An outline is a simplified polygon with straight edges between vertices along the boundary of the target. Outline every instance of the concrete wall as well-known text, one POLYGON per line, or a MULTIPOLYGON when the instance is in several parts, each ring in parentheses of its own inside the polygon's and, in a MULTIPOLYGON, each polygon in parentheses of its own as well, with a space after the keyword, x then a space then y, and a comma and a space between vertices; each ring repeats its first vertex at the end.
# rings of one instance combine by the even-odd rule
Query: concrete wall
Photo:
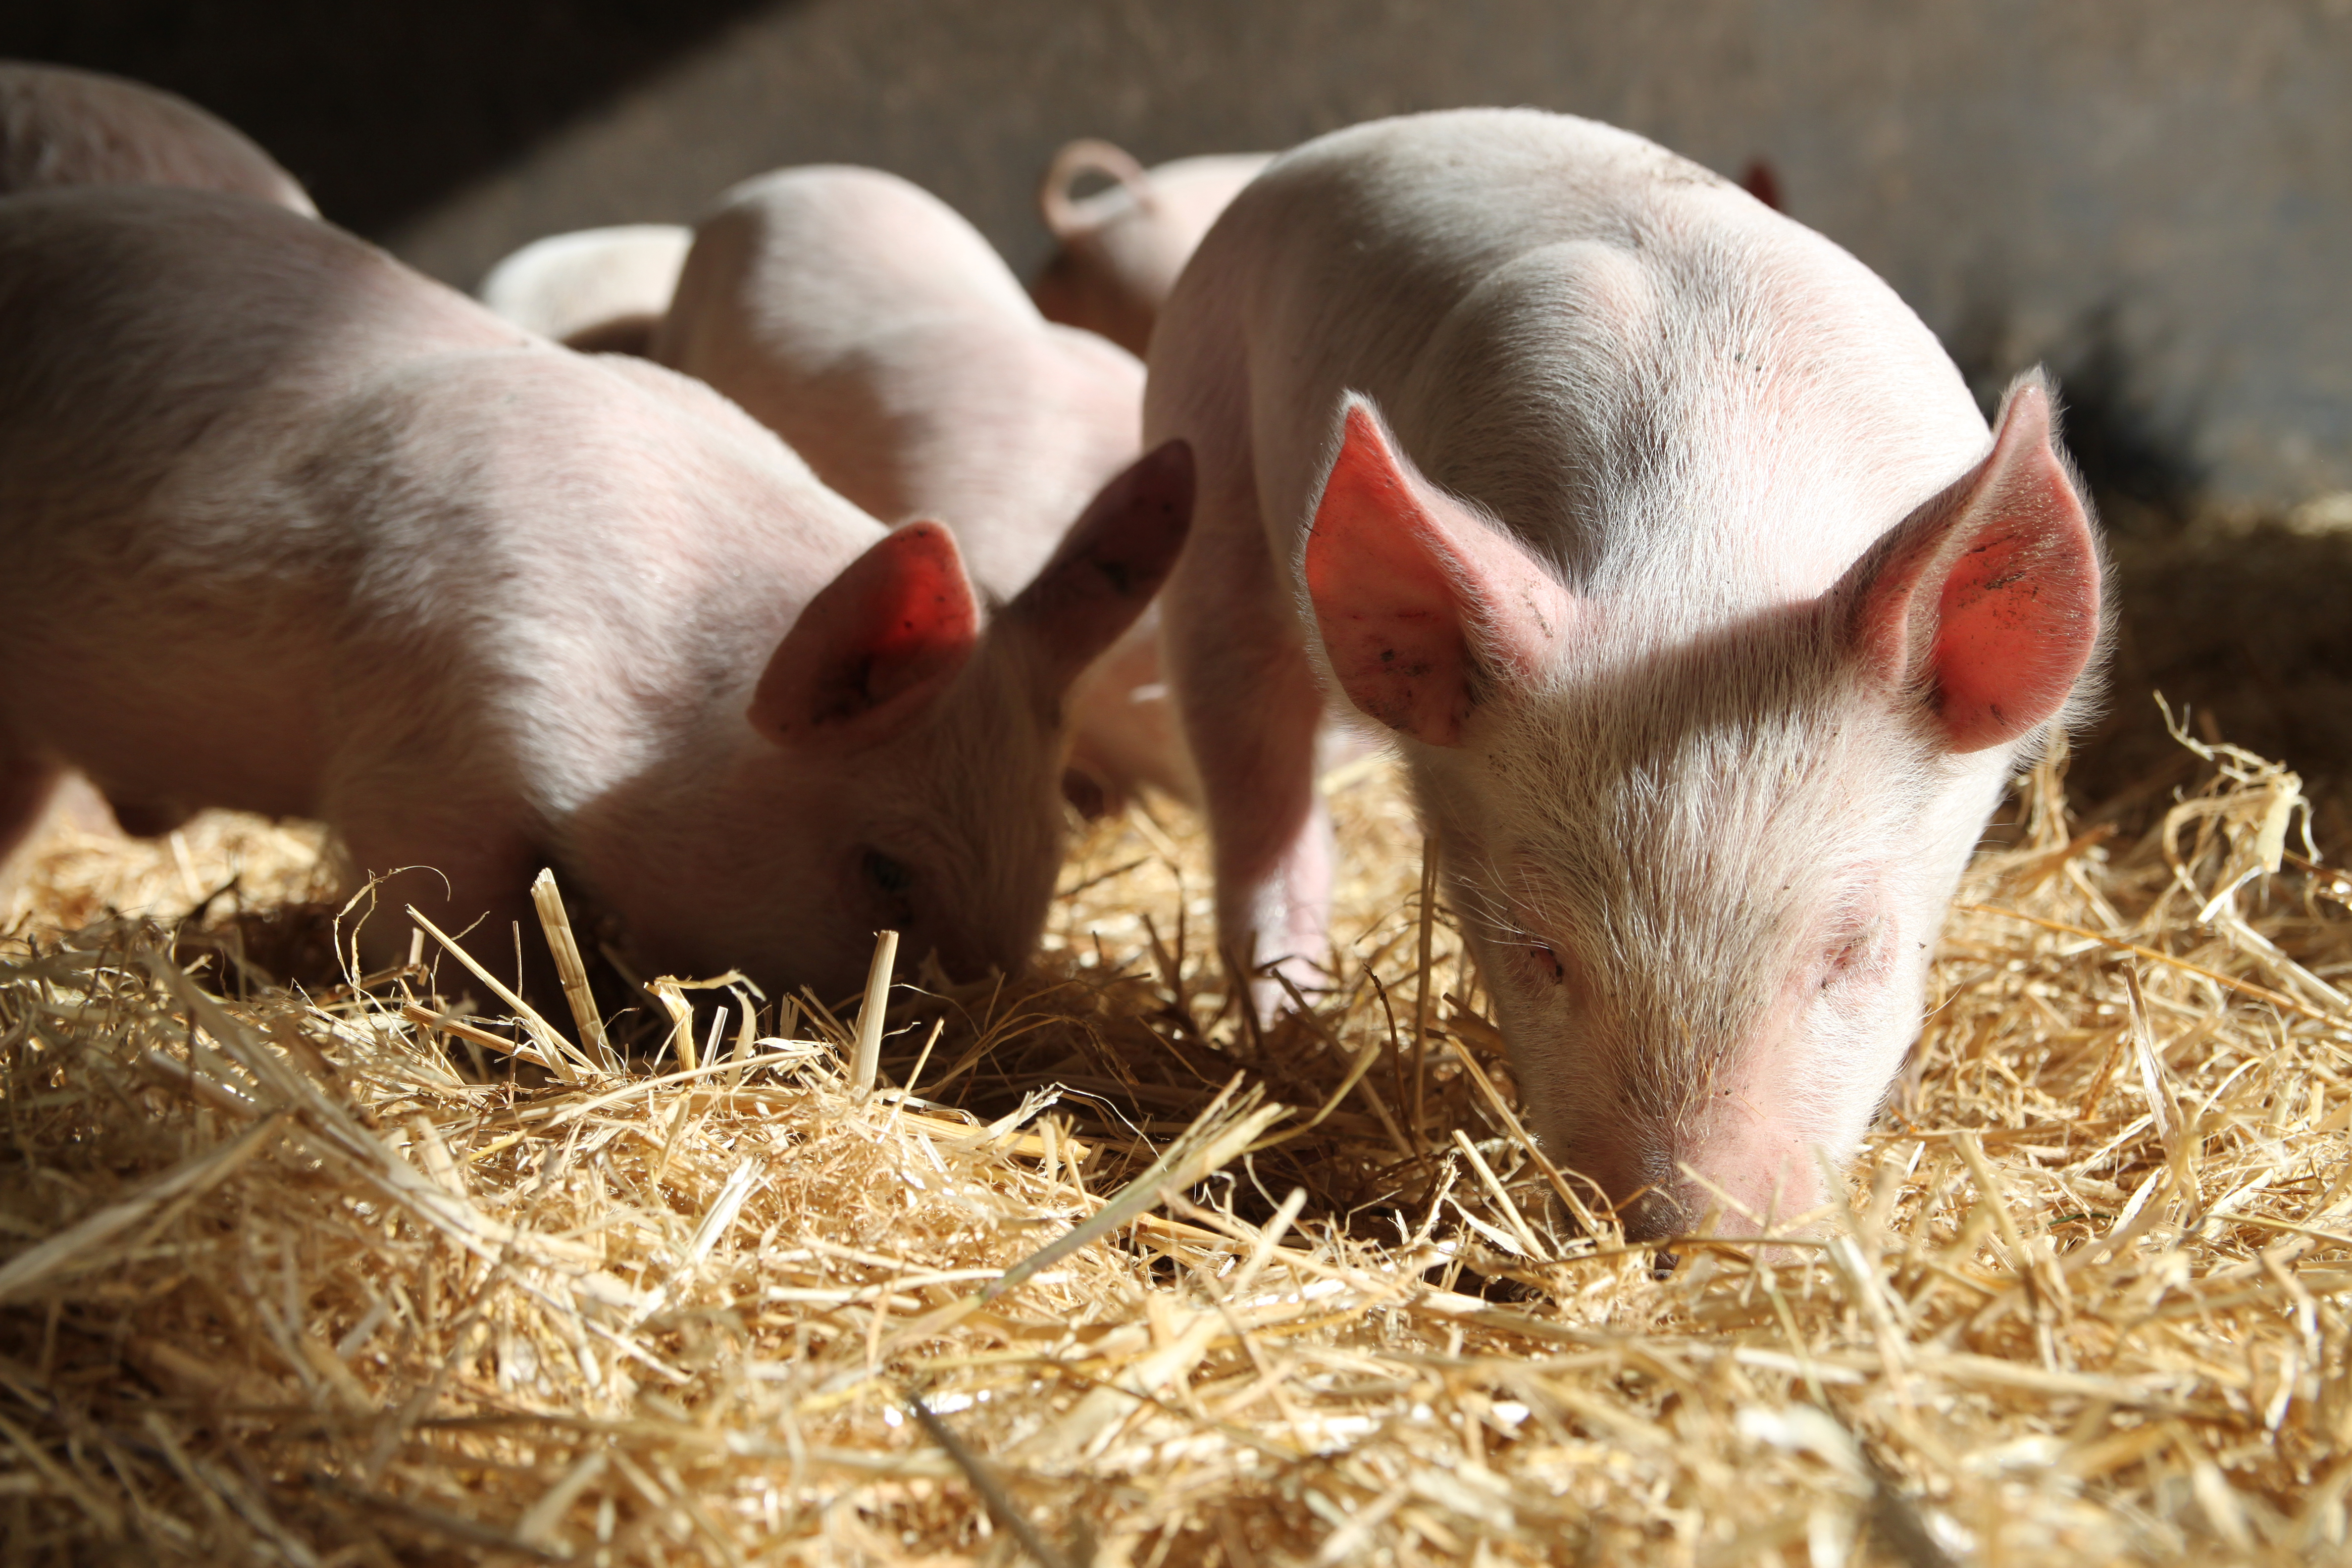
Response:
POLYGON ((811 0, 749 14, 388 235, 394 248, 429 271, 468 285, 505 250, 544 233, 617 220, 686 219, 732 180, 780 164, 834 159, 877 164, 919 179, 961 207, 1024 268, 1045 244, 1028 204, 1035 175, 1062 140, 1106 135, 1147 158, 1278 146, 1367 117, 1461 103, 1530 103, 1615 120, 1735 175, 1757 156, 1773 164, 1789 212, 1846 245, 1909 298, 1987 391, 2017 366, 2047 358, 2066 374, 2077 443, 2110 493, 2167 500, 2200 483, 2218 497, 2281 507, 2352 485, 2352 0, 1945 0, 1924 5, 1877 0, 811 0))

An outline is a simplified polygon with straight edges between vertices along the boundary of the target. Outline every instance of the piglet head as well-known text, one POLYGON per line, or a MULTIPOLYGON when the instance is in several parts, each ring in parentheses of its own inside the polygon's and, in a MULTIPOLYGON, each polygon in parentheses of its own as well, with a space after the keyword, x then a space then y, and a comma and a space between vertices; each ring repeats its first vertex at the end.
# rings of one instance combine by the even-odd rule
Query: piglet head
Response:
POLYGON ((1441 841, 1445 883, 1496 1002, 1533 1127, 1559 1163, 1587 1176, 1637 1239, 1685 1232, 1712 1212, 1735 1231, 1811 1209, 1823 1195, 1818 1149, 1842 1158, 1857 1142, 1917 1032, 1928 953, 1959 873, 2016 755, 2073 702, 2100 641, 2100 563, 2087 515, 2053 440, 2048 389, 2031 378, 2011 392, 1989 455, 1894 528, 1822 598, 1704 624, 1662 573, 1597 600, 1571 593, 1514 539, 1412 472, 1366 407, 1350 406, 1303 565, 1331 680, 1362 711, 1399 732, 1441 841))
POLYGON ((1189 446, 1172 442, 1142 458, 1102 489, 1034 580, 992 615, 978 599, 948 530, 934 522, 911 522, 894 530, 851 564, 809 604, 768 663, 749 707, 750 723, 770 749, 752 762, 775 810, 785 812, 793 863, 777 867, 759 916, 767 973, 841 995, 859 984, 877 929, 897 928, 910 959, 934 951, 951 977, 1018 968, 1034 946, 1061 862, 1065 823, 1061 785, 1068 744, 1061 701, 1076 676, 1140 614, 1172 566, 1191 522, 1192 470, 1189 446))

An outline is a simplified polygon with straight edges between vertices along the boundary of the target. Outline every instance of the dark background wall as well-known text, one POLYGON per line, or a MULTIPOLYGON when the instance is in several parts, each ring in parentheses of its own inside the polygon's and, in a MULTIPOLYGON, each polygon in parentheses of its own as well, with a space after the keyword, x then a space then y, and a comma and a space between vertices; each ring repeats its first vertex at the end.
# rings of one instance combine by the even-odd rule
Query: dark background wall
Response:
POLYGON ((11 0, 0 8, 0 55, 111 71, 177 91, 234 123, 268 149, 308 186, 324 214, 371 238, 386 238, 709 38, 730 20, 762 8, 750 0, 11 0))

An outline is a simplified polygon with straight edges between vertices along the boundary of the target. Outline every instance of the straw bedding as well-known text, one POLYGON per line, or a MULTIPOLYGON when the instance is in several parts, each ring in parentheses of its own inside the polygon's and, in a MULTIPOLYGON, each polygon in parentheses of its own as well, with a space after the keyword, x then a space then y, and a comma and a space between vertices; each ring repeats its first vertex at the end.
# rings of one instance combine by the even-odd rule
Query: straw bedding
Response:
POLYGON ((1042 961, 1018 981, 895 992, 877 1092, 847 1077, 859 1010, 663 986, 615 1025, 627 1062, 562 1018, 523 1020, 446 954, 355 988, 341 973, 313 837, 226 817, 155 845, 57 828, 37 844, 0 961, 7 1158, 0 1164, 0 1549, 7 1562, 1316 1563, 2325 1562, 2345 1552, 2352 1445, 2352 885, 2304 842, 2295 776, 2248 755, 2206 747, 2177 805, 2140 801, 2147 831, 2068 817, 2054 768, 2026 781, 2010 843, 1979 858, 1948 930, 1918 1057, 1832 1214, 1776 1218, 1786 1245, 1684 1242, 1674 1269, 1571 1218, 1578 1189, 1532 1159, 1509 1111, 1509 1075, 1450 925, 1424 903, 1419 831, 1380 764, 1329 779, 1345 845, 1342 993, 1259 1039, 1235 1031, 1210 960, 1201 841, 1173 812, 1100 825, 1073 856, 1042 961))

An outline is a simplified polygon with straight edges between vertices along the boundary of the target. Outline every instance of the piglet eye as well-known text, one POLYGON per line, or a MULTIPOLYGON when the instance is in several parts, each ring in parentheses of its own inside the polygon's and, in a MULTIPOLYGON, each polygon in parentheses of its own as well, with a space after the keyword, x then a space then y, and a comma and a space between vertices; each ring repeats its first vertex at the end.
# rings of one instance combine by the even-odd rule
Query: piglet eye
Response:
POLYGON ((858 854, 858 876, 865 885, 866 912, 873 920, 904 931, 914 923, 913 894, 919 878, 910 865, 877 849, 865 846, 858 854))
POLYGON ((1531 944, 1528 950, 1532 965, 1538 975, 1548 974, 1552 983, 1558 985, 1565 982, 1566 969, 1553 947, 1541 944, 1531 944))
POLYGON ((1842 930, 1829 946, 1822 964, 1821 985, 1825 989, 1873 967, 1877 960, 1884 922, 1874 919, 1842 930))
POLYGON ((912 871, 902 862, 877 850, 868 849, 864 854, 862 867, 865 875, 877 890, 891 898, 903 898, 911 886, 914 879, 912 871))

